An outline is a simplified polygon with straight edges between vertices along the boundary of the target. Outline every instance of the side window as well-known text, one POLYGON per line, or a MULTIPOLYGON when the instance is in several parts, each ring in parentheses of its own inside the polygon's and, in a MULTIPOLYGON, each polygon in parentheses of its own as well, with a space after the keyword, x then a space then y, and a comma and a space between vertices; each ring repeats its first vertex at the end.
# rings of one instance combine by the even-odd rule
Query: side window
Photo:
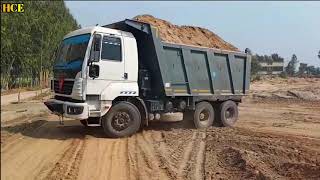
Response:
POLYGON ((100 34, 95 34, 93 40, 91 48, 90 57, 90 61, 93 62, 98 62, 99 60, 100 54, 101 38, 102 38, 100 34))
POLYGON ((116 37, 105 36, 103 37, 102 46, 101 59, 104 60, 109 60, 120 61, 122 60, 121 43, 121 39, 116 37))

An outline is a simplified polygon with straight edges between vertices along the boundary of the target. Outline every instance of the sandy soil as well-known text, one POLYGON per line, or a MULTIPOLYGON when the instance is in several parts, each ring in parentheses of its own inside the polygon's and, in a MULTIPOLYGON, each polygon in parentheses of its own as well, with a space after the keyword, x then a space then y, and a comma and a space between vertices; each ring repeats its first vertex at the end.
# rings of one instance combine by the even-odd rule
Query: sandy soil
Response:
POLYGON ((320 78, 272 78, 268 78, 261 81, 253 82, 250 87, 250 91, 253 93, 285 93, 289 90, 305 91, 309 91, 315 94, 316 94, 320 95, 320 78))
MULTIPOLYGON (((18 97, 19 92, 14 92, 17 90, 12 90, 12 93, 8 92, 4 93, 1 93, 1 106, 7 105, 11 103, 15 103, 18 102, 18 97)), ((46 89, 31 91, 22 90, 20 94, 20 99, 21 101, 32 98, 38 96, 42 93, 48 93, 49 91, 49 89, 47 87, 46 89)))
POLYGON ((302 101, 272 100, 248 97, 240 106, 240 117, 235 128, 212 127, 206 130, 194 130, 190 121, 178 121, 182 119, 181 114, 168 115, 160 122, 152 122, 149 127, 130 137, 119 139, 109 139, 105 137, 101 128, 85 128, 77 121, 72 120, 68 121, 62 126, 56 116, 50 115, 39 117, 24 118, 19 121, 2 121, 1 126, 1 179, 139 179, 290 179, 320 179, 320 103, 312 101, 302 101))
POLYGON ((167 21, 160 19, 154 17, 150 15, 140 15, 133 18, 135 20, 146 23, 150 24, 157 28, 160 37, 162 41, 173 43, 184 44, 190 45, 207 47, 219 49, 235 51, 239 51, 239 49, 224 40, 216 34, 207 29, 199 27, 191 26, 181 26, 175 25, 167 21))

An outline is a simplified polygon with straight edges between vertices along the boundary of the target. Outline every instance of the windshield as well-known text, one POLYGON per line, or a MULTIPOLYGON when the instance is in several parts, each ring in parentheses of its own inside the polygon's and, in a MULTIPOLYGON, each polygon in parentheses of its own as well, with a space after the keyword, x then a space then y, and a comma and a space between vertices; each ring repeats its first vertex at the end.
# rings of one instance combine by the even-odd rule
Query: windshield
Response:
POLYGON ((82 35, 74 36, 63 40, 61 44, 56 58, 56 63, 55 61, 56 66, 67 66, 70 64, 74 64, 74 63, 81 66, 85 55, 89 39, 90 39, 91 34, 84 34, 82 35))

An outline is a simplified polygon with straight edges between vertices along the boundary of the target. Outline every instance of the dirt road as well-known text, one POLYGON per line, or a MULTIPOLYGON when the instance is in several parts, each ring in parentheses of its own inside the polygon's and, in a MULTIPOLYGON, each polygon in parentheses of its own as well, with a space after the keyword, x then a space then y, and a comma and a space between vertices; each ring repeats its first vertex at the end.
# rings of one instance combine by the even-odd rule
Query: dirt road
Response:
MULTIPOLYGON (((236 128, 225 128, 213 127, 204 131, 193 129, 190 123, 180 122, 154 122, 147 128, 129 138, 117 139, 111 139, 105 138, 101 128, 83 128, 78 121, 67 121, 64 126, 59 125, 57 117, 52 115, 11 122, 9 121, 1 123, 1 178, 6 180, 15 179, 148 179, 298 179, 320 179, 320 173, 320 103, 310 102, 289 102, 259 101, 248 99, 240 107, 240 118, 236 128)), ((175 115, 174 119, 181 120, 181 115, 175 115)))
MULTIPOLYGON (((33 91, 29 91, 21 92, 20 95, 20 99, 21 101, 26 99, 34 97, 42 93, 47 92, 50 90, 47 88, 45 89, 33 91)), ((18 98, 19 94, 18 96, 19 93, 13 93, 15 94, 10 94, 1 96, 1 106, 7 105, 11 103, 18 102, 18 98)))

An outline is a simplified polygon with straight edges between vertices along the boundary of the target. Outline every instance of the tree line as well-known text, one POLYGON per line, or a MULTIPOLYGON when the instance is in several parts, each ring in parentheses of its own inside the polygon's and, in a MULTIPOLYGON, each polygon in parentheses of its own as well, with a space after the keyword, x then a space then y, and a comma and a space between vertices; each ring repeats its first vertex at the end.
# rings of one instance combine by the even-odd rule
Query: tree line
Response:
MULTIPOLYGON (((316 67, 305 63, 299 63, 298 57, 294 54, 293 54, 290 60, 286 66, 284 66, 283 71, 280 76, 299 76, 308 75, 313 76, 320 77, 320 67, 316 67)), ((256 54, 252 55, 251 68, 251 73, 253 77, 257 76, 258 72, 262 70, 261 62, 271 63, 276 62, 284 62, 284 58, 280 56, 276 53, 274 53, 270 55, 262 55, 256 54)), ((320 60, 320 49, 317 56, 320 60)))
MULTIPOLYGON (((53 54, 65 34, 80 27, 65 5, 63 0, 57 1, 24 1, 24 13, 1 13, 1 89, 8 89, 20 87, 27 87, 39 86, 44 79, 46 80, 52 71, 53 63, 53 54)), ((287 66, 283 69, 285 74, 292 76, 303 73, 314 75, 320 75, 320 68, 304 64, 296 71, 298 63, 297 55, 293 55, 287 66)), ((264 61, 269 62, 280 61, 284 59, 275 53, 270 55, 260 55, 256 54, 252 56, 252 68, 251 66, 252 75, 256 75, 261 69, 259 62, 264 61)), ((317 56, 320 58, 320 49, 317 56)))
POLYGON ((73 30, 79 28, 79 25, 66 7, 64 2, 61 0, 59 1, 24 1, 24 13, 2 13, 1 18, 1 89, 7 89, 16 88, 22 86, 26 86, 30 87, 39 85, 52 72, 53 62, 53 55, 55 50, 61 41, 64 35, 73 30))

